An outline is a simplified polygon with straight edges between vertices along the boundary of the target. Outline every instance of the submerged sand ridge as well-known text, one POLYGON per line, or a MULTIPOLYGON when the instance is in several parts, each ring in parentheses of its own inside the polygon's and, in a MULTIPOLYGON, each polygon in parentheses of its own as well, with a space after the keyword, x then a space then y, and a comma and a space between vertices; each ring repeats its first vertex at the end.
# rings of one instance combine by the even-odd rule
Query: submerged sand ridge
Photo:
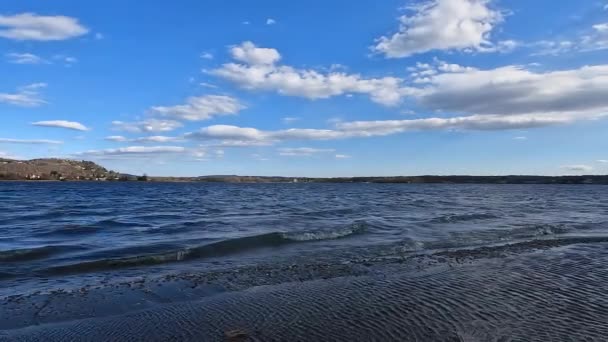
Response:
MULTIPOLYGON (((528 341, 571 340, 604 341, 608 333, 608 282, 608 243, 600 239, 580 239, 559 243, 550 240, 548 244, 506 246, 495 249, 460 251, 432 256, 424 266, 414 260, 369 260, 366 272, 331 278, 253 287, 242 291, 225 292, 199 287, 199 301, 194 294, 179 303, 161 305, 160 301, 146 309, 98 318, 65 317, 65 321, 2 331, 0 340, 15 341, 48 341, 147 340, 223 341, 230 332, 239 331, 238 338, 255 341, 294 341, 317 340, 352 341, 528 341)), ((107 296, 106 305, 118 297, 107 296)), ((104 305, 100 297, 96 305, 104 305)))

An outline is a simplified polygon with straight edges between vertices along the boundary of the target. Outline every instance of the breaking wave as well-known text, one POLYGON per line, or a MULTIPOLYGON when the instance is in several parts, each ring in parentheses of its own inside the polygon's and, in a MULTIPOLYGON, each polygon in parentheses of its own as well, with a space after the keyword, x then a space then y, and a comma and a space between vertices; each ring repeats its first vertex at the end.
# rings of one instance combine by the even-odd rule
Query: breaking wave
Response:
POLYGON ((162 253, 110 259, 104 259, 59 266, 48 268, 41 272, 47 274, 58 274, 75 273, 97 271, 167 263, 206 258, 219 257, 255 249, 277 247, 290 244, 344 238, 355 234, 359 234, 365 231, 365 225, 360 222, 349 227, 333 230, 292 233, 276 232, 225 240, 209 244, 162 253))

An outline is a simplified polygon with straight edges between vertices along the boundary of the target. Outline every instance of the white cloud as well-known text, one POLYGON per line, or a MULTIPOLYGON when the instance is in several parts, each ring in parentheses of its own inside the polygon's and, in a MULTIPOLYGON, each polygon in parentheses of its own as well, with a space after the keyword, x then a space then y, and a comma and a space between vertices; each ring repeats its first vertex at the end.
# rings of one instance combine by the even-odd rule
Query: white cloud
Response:
POLYGON ((232 56, 235 60, 243 62, 250 65, 269 65, 273 64, 277 62, 281 59, 281 55, 279 53, 276 49, 268 48, 260 48, 256 46, 251 41, 246 41, 242 43, 242 44, 230 47, 230 51, 232 56))
POLYGON ((63 120, 51 120, 49 121, 43 121, 33 122, 32 125, 36 126, 49 127, 64 128, 74 130, 83 131, 87 131, 90 129, 78 122, 69 121, 63 120))
POLYGON ((605 95, 608 91, 608 65, 598 65, 596 66, 587 66, 577 69, 546 72, 534 72, 520 66, 509 66, 488 70, 469 69, 463 72, 451 73, 442 73, 428 77, 428 81, 415 96, 419 104, 428 109, 451 113, 470 113, 482 115, 534 115, 541 121, 546 121, 549 117, 556 121, 601 117, 608 114, 608 99, 605 95))
POLYGON ((514 139, 512 140, 517 140, 522 141, 527 140, 529 139, 525 136, 517 136, 512 138, 514 139))
POLYGON ((454 49, 469 51, 495 51, 496 47, 490 40, 490 35, 495 26, 503 20, 503 16, 500 12, 489 7, 490 0, 431 0, 408 8, 414 12, 410 15, 404 15, 400 17, 400 27, 398 32, 389 37, 385 36, 379 38, 373 50, 383 54, 389 58, 397 58, 410 56, 417 53, 422 53, 434 50, 450 50, 454 49))
POLYGON ((174 130, 183 126, 180 122, 172 120, 146 119, 146 120, 134 122, 112 121, 112 125, 114 129, 123 131, 132 132, 163 132, 170 131, 174 130))
POLYGON ((39 139, 18 139, 4 138, 0 138, 0 143, 19 144, 61 144, 64 142, 55 140, 39 139))
POLYGON ((191 97, 187 99, 187 103, 182 105, 168 106, 157 106, 150 109, 152 112, 178 119, 193 121, 207 120, 215 116, 236 114, 247 107, 242 104, 235 98, 223 95, 207 95, 198 97, 191 97))
POLYGON ((269 18, 266 20, 266 24, 268 25, 272 25, 276 24, 276 20, 272 19, 273 18, 269 18))
POLYGON ((205 52, 200 55, 200 58, 210 60, 214 58, 214 55, 213 54, 208 52, 205 52))
POLYGON ((8 53, 5 55, 7 58, 9 63, 18 64, 48 64, 49 62, 41 57, 37 55, 30 53, 8 53))
POLYGON ((598 163, 608 163, 608 160, 602 159, 597 160, 598 163))
POLYGON ((320 149, 304 147, 299 147, 301 148, 282 148, 278 149, 279 155, 284 156, 302 156, 307 157, 316 154, 330 153, 336 151, 333 149, 320 149))
POLYGON ((336 154, 335 157, 337 159, 346 159, 351 158, 351 156, 343 154, 336 154))
POLYGON ((359 93, 369 95, 372 101, 388 106, 397 105, 407 93, 407 89, 401 88, 401 79, 393 77, 374 78, 366 79, 357 74, 349 74, 342 72, 324 72, 320 71, 294 68, 290 66, 283 66, 275 64, 281 57, 277 50, 257 47, 250 42, 245 42, 238 46, 232 47, 232 54, 234 59, 244 62, 244 64, 232 63, 223 64, 220 68, 206 72, 231 82, 242 88, 250 90, 258 90, 275 91, 282 95, 295 96, 311 99, 324 99, 340 95, 345 95, 349 93, 359 93))
POLYGON ((0 15, 0 37, 16 40, 36 40, 41 41, 64 40, 80 36, 89 32, 88 28, 82 26, 76 18, 64 16, 43 16, 32 13, 24 13, 11 16, 0 15))
POLYGON ((410 97, 422 109, 438 113, 436 117, 402 120, 379 120, 348 122, 334 121, 335 129, 293 129, 270 131, 223 125, 209 126, 197 132, 187 134, 188 139, 219 140, 222 144, 244 146, 268 145, 287 140, 324 140, 387 135, 410 131, 433 130, 503 130, 532 128, 571 123, 582 120, 593 120, 608 117, 608 65, 585 66, 577 69, 543 72, 532 71, 522 66, 508 66, 487 70, 483 70, 437 61, 432 64, 420 64, 408 69, 415 77, 424 72, 424 81, 414 77, 411 86, 406 86, 410 97))
POLYGON ((250 25, 250 22, 248 21, 243 21, 242 24, 245 25, 250 25))
POLYGON ((26 107, 34 107, 42 105, 47 103, 40 96, 39 89, 46 87, 46 83, 35 83, 28 85, 24 86, 17 89, 16 93, 4 93, 0 92, 0 103, 6 103, 8 104, 26 107))
POLYGON ((122 136, 108 136, 104 138, 104 140, 118 142, 125 142, 129 140, 126 137, 122 136))
POLYGON ((593 167, 586 165, 579 164, 575 165, 565 165, 560 168, 573 172, 589 172, 593 170, 593 167))
POLYGON ((513 115, 509 116, 499 115, 472 115, 470 116, 443 118, 434 117, 421 119, 397 120, 361 121, 339 123, 337 127, 342 134, 347 137, 356 136, 362 137, 369 136, 377 136, 388 135, 411 131, 454 130, 503 130, 542 127, 572 122, 572 119, 547 116, 521 115, 513 115))

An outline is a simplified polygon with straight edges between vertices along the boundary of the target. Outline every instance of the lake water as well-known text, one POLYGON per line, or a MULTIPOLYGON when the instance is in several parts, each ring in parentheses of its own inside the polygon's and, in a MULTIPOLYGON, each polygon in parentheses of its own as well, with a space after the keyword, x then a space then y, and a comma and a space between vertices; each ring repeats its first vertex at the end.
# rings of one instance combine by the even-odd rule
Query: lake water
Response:
POLYGON ((227 184, 205 183, 62 183, 0 182, 0 296, 52 288, 82 286, 109 278, 118 279, 147 274, 155 275, 237 268, 248 265, 293 263, 303 259, 310 263, 318 262, 347 263, 355 259, 499 245, 525 241, 586 237, 593 238, 608 236, 608 195, 606 186, 554 185, 325 184, 227 184))

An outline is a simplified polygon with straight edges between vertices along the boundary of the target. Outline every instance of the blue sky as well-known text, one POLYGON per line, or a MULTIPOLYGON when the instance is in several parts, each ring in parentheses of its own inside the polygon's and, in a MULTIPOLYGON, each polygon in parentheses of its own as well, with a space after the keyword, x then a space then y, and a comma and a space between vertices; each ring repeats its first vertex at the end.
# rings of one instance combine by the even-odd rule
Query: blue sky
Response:
POLYGON ((0 157, 29 158, 52 157, 94 160, 113 170, 138 174, 187 176, 217 174, 331 176, 447 174, 606 174, 608 165, 608 1, 441 0, 325 1, 290 2, 273 0, 145 2, 111 0, 98 3, 70 0, 38 1, 0 2, 0 157))

